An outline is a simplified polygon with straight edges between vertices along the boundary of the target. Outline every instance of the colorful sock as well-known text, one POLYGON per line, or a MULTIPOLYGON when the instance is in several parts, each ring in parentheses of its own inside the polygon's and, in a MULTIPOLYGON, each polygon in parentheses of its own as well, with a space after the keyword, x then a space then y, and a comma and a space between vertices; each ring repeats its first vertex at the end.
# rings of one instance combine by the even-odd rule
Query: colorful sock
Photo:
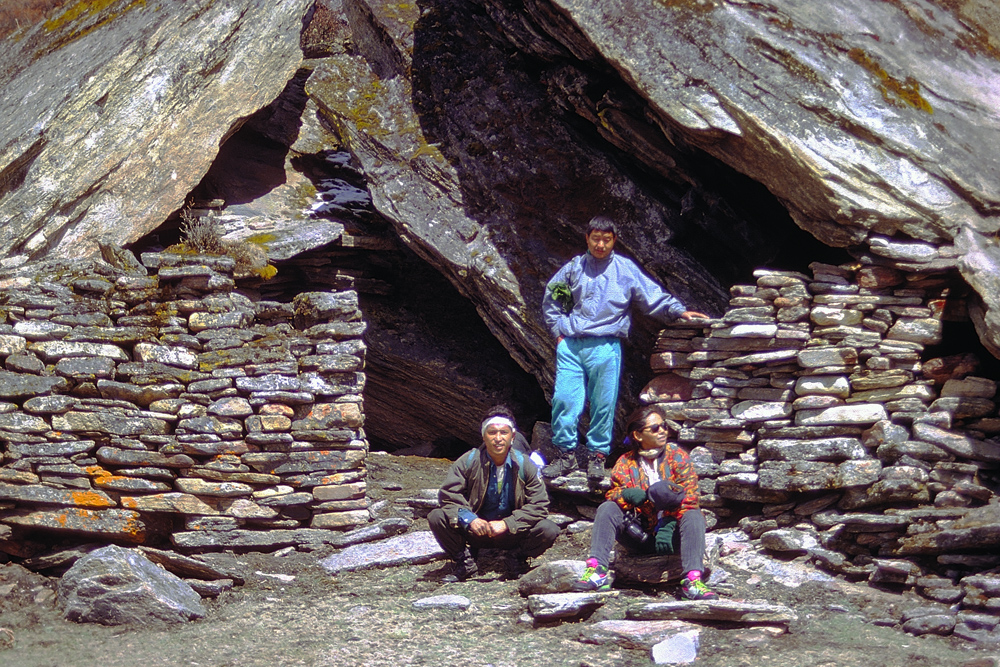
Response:
POLYGON ((687 573, 687 579, 690 581, 701 580, 701 572, 697 570, 692 570, 687 573))

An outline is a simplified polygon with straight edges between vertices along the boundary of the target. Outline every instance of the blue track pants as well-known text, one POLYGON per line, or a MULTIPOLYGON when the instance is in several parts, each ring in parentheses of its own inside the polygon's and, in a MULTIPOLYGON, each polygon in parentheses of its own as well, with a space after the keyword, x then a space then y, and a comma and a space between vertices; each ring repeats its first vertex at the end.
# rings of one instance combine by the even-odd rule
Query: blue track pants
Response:
POLYGON ((610 451, 622 362, 622 343, 618 337, 588 337, 584 338, 565 338, 558 344, 556 352, 556 377, 552 403, 553 444, 564 452, 576 449, 578 422, 588 401, 590 408, 590 424, 586 438, 588 450, 607 455, 610 451))

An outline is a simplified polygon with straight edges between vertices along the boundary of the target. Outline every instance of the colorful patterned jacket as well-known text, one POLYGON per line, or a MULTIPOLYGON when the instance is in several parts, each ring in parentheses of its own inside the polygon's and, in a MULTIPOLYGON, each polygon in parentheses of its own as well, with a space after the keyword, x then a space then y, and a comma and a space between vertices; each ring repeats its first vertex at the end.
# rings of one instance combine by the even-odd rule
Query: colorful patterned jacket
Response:
MULTIPOLYGON (((699 509, 698 478, 686 452, 680 448, 668 442, 664 454, 657 460, 658 470, 662 480, 672 481, 685 489, 685 496, 680 507, 676 510, 665 512, 663 516, 672 516, 678 519, 690 509, 699 509)), ((635 450, 623 454, 615 464, 611 473, 612 486, 605 497, 615 502, 624 509, 632 509, 631 505, 623 500, 622 492, 625 488, 636 487, 646 490, 650 485, 649 479, 639 464, 640 457, 635 450)), ((657 513, 651 501, 647 500, 638 507, 643 524, 647 531, 652 532, 657 522, 657 513)))

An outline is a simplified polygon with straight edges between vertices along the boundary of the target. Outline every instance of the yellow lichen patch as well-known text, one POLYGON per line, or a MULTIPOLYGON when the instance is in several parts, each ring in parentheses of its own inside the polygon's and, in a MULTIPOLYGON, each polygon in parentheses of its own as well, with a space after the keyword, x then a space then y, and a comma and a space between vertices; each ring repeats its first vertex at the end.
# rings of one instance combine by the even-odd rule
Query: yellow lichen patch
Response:
POLYGON ((875 76, 879 83, 879 89, 884 99, 891 104, 902 102, 912 107, 932 114, 933 110, 930 104, 920 93, 919 83, 911 77, 907 77, 904 81, 900 81, 887 73, 873 58, 860 48, 853 48, 848 53, 850 59, 875 76))
MULTIPOLYGON (((262 245, 275 241, 278 239, 277 235, 270 233, 260 233, 252 236, 245 240, 251 243, 262 245)), ((315 192, 315 187, 313 187, 313 191, 315 192)))
POLYGON ((71 5, 64 11, 47 20, 43 25, 44 29, 51 33, 78 22, 82 23, 91 18, 96 17, 94 21, 78 30, 74 30, 60 38, 48 50, 53 51, 77 40, 99 28, 125 13, 135 8, 146 4, 145 0, 134 0, 127 2, 120 0, 82 0, 71 5), (105 11, 117 4, 124 4, 118 11, 105 11))
POLYGON ((278 270, 275 266, 269 264, 261 269, 257 270, 257 274, 264 280, 268 280, 272 278, 277 274, 278 270))

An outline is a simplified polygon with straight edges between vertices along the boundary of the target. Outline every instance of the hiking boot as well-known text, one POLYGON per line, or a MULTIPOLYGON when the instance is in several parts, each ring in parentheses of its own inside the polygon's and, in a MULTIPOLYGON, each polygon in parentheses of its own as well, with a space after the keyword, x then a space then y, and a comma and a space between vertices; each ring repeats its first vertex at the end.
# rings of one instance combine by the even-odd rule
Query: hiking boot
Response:
POLYGON ((517 551, 509 551, 504 554, 504 565, 507 579, 516 579, 525 574, 531 569, 528 561, 528 557, 521 552, 517 551))
POLYGON ((459 582, 464 581, 478 574, 478 567, 476 559, 472 556, 467 548, 461 557, 454 559, 451 574, 445 576, 441 581, 448 582, 459 582))
POLYGON ((571 590, 579 592, 602 591, 606 591, 610 590, 613 581, 613 577, 608 568, 601 566, 596 558, 591 558, 586 561, 586 568, 581 578, 571 584, 571 590))
POLYGON ((557 456, 550 462, 546 464, 542 470, 543 477, 551 479, 566 475, 577 468, 576 455, 574 451, 564 451, 560 450, 557 456))
POLYGON ((685 598, 689 600, 711 600, 718 599, 718 595, 710 589, 707 586, 700 578, 692 580, 686 578, 682 581, 681 588, 682 592, 685 598))
POLYGON ((598 480, 603 479, 605 475, 605 471, 606 455, 599 452, 591 452, 587 465, 587 479, 598 480))

